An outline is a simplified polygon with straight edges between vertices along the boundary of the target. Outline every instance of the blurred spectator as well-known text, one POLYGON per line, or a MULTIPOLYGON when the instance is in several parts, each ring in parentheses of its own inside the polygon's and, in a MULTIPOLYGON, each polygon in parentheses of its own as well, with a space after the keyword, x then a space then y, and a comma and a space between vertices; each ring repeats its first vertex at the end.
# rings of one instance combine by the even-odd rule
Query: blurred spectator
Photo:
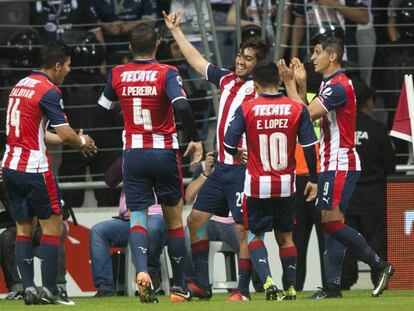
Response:
MULTIPOLYGON (((234 36, 234 33, 230 32, 222 31, 217 30, 217 34, 223 67, 229 69, 234 66, 234 52, 236 48, 236 44, 234 36)), ((215 26, 218 27, 227 26, 227 19, 228 13, 230 8, 233 3, 233 0, 210 0, 215 26)))
MULTIPOLYGON (((68 146, 63 147, 62 162, 59 172, 60 182, 68 182, 85 181, 85 176, 88 167, 93 180, 97 181, 102 180, 105 171, 111 164, 118 154, 117 149, 121 149, 121 134, 122 118, 118 112, 96 108, 96 104, 100 96, 104 80, 99 73, 99 67, 104 60, 104 53, 103 48, 92 35, 87 33, 76 46, 73 51, 72 60, 72 67, 81 69, 72 70, 65 80, 62 90, 65 106, 65 110, 73 128, 78 129, 84 129, 88 132, 94 131, 93 136, 100 151, 92 157, 85 158, 78 152, 72 152, 68 146), (118 125, 118 129, 101 130, 108 127, 116 128, 118 125), (98 128, 95 132, 93 128, 98 128)), ((98 207, 105 206, 117 206, 119 198, 119 190, 108 191, 108 189, 95 189, 94 192, 98 207)), ((63 199, 68 207, 79 207, 83 205, 85 189, 76 190, 62 190, 63 199)))
MULTIPOLYGON (((130 227, 128 210, 127 210, 124 191, 122 191, 119 200, 119 212, 118 217, 95 224, 91 229, 90 234, 90 249, 91 265, 94 285, 99 290, 94 297, 106 297, 115 295, 114 279, 113 279, 111 258, 109 252, 109 247, 128 247, 129 231, 130 227)), ((164 223, 161 206, 159 205, 154 205, 149 207, 148 228, 148 268, 155 291, 159 289, 160 283, 160 257, 166 241, 167 235, 167 230, 164 223)), ((108 169, 105 174, 105 181, 108 186, 112 188, 116 187, 122 180, 122 156, 119 156, 108 169)))
MULTIPOLYGON (((201 54, 205 53, 203 46, 202 38, 199 27, 199 23, 195 7, 194 1, 188 0, 171 0, 170 12, 181 11, 181 20, 180 26, 187 38, 201 54)), ((193 82, 198 89, 209 90, 210 88, 208 82, 203 79, 190 65, 187 72, 191 79, 195 79, 193 82)), ((202 11, 201 13, 203 21, 208 31, 210 25, 210 21, 208 13, 207 6, 205 1, 201 1, 201 7, 202 11)), ((209 60, 214 63, 217 61, 213 58, 214 52, 212 42, 212 38, 210 34, 208 36, 210 53, 211 53, 209 60)))
POLYGON ((388 34, 390 41, 396 41, 399 37, 400 35, 398 31, 398 24, 402 21, 397 18, 397 14, 402 3, 406 1, 403 0, 390 0, 388 6, 387 14, 388 16, 388 23, 387 28, 388 34))
MULTIPOLYGON (((374 107, 375 91, 371 88, 362 80, 357 80, 353 82, 356 95, 358 112, 357 115, 355 140, 356 138, 356 148, 361 160, 361 175, 356 185, 354 192, 350 201, 348 213, 346 219, 346 224, 357 230, 363 234, 371 248, 382 258, 386 258, 387 254, 386 240, 386 177, 395 172, 395 152, 392 146, 388 131, 385 126, 380 123, 373 120, 369 115, 374 107)), ((349 289, 358 281, 358 270, 357 259, 347 252, 345 258, 342 271, 342 289, 349 289)), ((371 278, 373 285, 377 284, 379 276, 378 271, 371 269, 371 278)))
POLYGON ((36 26, 41 36, 42 40, 46 43, 50 41, 63 40, 67 44, 78 42, 81 36, 87 31, 93 33, 98 41, 103 43, 103 37, 101 29, 97 22, 96 16, 88 0, 51 0, 47 1, 30 1, 31 8, 30 15, 30 24, 36 26), (86 25, 78 26, 78 24, 88 24, 86 25))
MULTIPOLYGON (((344 43, 346 47, 346 52, 344 58, 358 64, 358 52, 356 38, 357 24, 365 25, 369 22, 369 16, 366 3, 367 0, 311 0, 307 1, 301 0, 296 0, 295 14, 306 19, 306 34, 308 47, 310 43, 317 35, 324 33, 329 30, 344 34, 344 43)), ((297 32, 304 31, 304 28, 298 27, 293 29, 297 32)), ((297 36, 304 36, 300 34, 294 34, 297 36)))
POLYGON ((29 2, 23 1, 19 1, 19 2, 11 0, 9 1, 0 1, 0 20, 2 25, 7 25, 7 28, 0 27, 0 44, 5 44, 9 38, 10 34, 21 28, 19 28, 23 25, 30 25, 30 17, 29 2), (15 25, 18 27, 9 27, 15 25))
POLYGON ((109 65, 128 62, 123 59, 131 54, 128 47, 129 41, 129 33, 138 23, 156 18, 156 11, 157 5, 154 0, 89 0, 100 22, 106 23, 102 25, 107 45, 107 55, 106 60, 109 65))
POLYGON ((12 87, 21 79, 27 76, 32 69, 38 66, 38 60, 40 49, 42 43, 39 35, 37 31, 31 28, 20 28, 8 35, 6 46, 3 50, 3 56, 8 60, 3 64, 8 68, 4 68, 0 71, 1 77, 0 85, 3 87, 0 91, 0 102, 4 103, 0 109, 0 145, 3 149, 6 143, 6 137, 5 133, 6 123, 6 113, 8 97, 12 87))
POLYGON ((356 37, 356 41, 358 45, 358 58, 360 67, 368 67, 361 70, 361 74, 362 78, 366 81, 368 85, 371 85, 371 79, 372 71, 371 67, 373 66, 375 57, 376 47, 376 34, 374 28, 374 19, 372 9, 373 9, 372 0, 366 0, 366 2, 368 13, 368 24, 363 24, 359 23, 357 26, 356 37))
MULTIPOLYGON (((253 24, 262 27, 263 23, 264 7, 264 1, 248 0, 243 0, 241 3, 241 26, 244 26, 253 24)), ((267 23, 265 27, 266 36, 269 43, 274 47, 275 37, 276 18, 278 7, 277 0, 268 0, 268 10, 267 14, 268 16, 267 23)), ((291 11, 292 7, 290 1, 285 1, 283 20, 283 24, 290 24, 291 11)), ((281 53, 282 57, 289 37, 289 27, 282 26, 281 53)), ((236 26, 236 7, 234 3, 228 12, 227 24, 230 26, 236 26)))

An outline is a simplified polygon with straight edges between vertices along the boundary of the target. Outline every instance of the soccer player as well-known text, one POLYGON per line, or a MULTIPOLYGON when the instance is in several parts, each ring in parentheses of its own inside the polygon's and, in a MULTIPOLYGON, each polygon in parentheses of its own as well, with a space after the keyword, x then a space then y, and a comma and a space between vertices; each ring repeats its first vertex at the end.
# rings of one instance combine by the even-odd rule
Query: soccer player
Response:
POLYGON ((57 288, 58 254, 63 228, 61 195, 50 165, 50 160, 45 143, 58 144, 67 144, 74 148, 79 150, 85 155, 91 155, 97 151, 93 140, 88 136, 81 133, 77 134, 70 126, 63 110, 63 102, 60 89, 56 85, 61 84, 66 76, 70 71, 71 60, 69 50, 66 46, 60 43, 54 43, 42 47, 40 54, 40 70, 33 71, 30 75, 18 82, 10 92, 8 103, 6 127, 7 142, 2 163, 3 169, 4 186, 9 199, 9 207, 17 228, 15 248, 16 259, 22 279, 24 290, 24 300, 26 304, 50 303, 73 304, 61 298, 57 288), (32 235, 36 225, 35 217, 38 218, 43 232, 40 242, 39 253, 42 273, 43 289, 39 292, 34 282, 32 235), (49 121, 56 134, 44 130, 49 121))
POLYGON ((316 197, 317 185, 316 156, 315 145, 317 141, 310 118, 309 114, 305 106, 282 95, 279 91, 280 78, 276 64, 272 62, 261 62, 253 69, 253 76, 254 86, 259 97, 251 101, 242 103, 237 109, 225 135, 224 144, 226 151, 237 159, 242 160, 245 156, 245 150, 237 147, 244 132, 246 136, 248 155, 246 177, 244 183, 243 212, 245 227, 248 231, 248 247, 251 260, 264 285, 266 300, 295 299, 296 295, 294 288, 296 276, 296 250, 292 237, 295 190, 295 149, 297 135, 303 147, 310 174, 310 180, 305 187, 305 193, 310 201, 316 197), (284 295, 280 295, 276 286, 273 281, 268 261, 268 254, 263 240, 265 232, 275 231, 275 238, 279 246, 282 265, 284 269, 283 283, 288 285, 287 291, 284 295))
POLYGON ((152 283, 148 272, 147 259, 148 255, 147 220, 148 207, 155 204, 153 188, 163 209, 164 217, 168 231, 168 250, 173 272, 173 285, 170 298, 172 302, 186 301, 191 298, 184 281, 184 259, 186 252, 182 220, 183 190, 178 150, 179 147, 174 119, 173 108, 177 110, 183 121, 183 126, 191 141, 184 155, 194 150, 194 163, 201 161, 203 150, 190 107, 182 87, 182 81, 175 67, 158 63, 155 59, 157 47, 157 34, 152 26, 142 22, 132 30, 130 38, 130 48, 136 57, 129 63, 112 68, 98 105, 111 110, 118 99, 123 113, 124 125, 123 179, 127 206, 130 213, 130 235, 129 242, 137 275, 138 290, 143 303, 156 301, 152 288, 152 283))
POLYGON ((250 301, 249 286, 252 267, 249 257, 241 212, 241 201, 245 169, 245 165, 238 161, 233 160, 232 156, 225 151, 223 141, 227 126, 235 111, 242 102, 255 98, 255 92, 250 75, 257 62, 266 57, 267 48, 264 42, 259 39, 253 39, 247 40, 241 44, 235 62, 235 72, 212 65, 201 55, 187 39, 180 28, 180 22, 181 12, 173 12, 168 15, 163 11, 166 26, 168 27, 189 64, 209 81, 217 86, 220 92, 220 101, 217 125, 217 140, 218 162, 213 173, 208 178, 199 193, 187 221, 190 231, 192 252, 196 275, 195 282, 189 282, 188 286, 194 296, 204 299, 211 299, 211 292, 208 269, 209 242, 206 228, 208 221, 213 214, 220 216, 227 216, 230 209, 236 224, 240 242, 239 265, 239 282, 237 290, 233 291, 228 300, 232 301, 250 301))
MULTIPOLYGON (((318 183, 318 195, 316 208, 321 214, 322 224, 325 235, 325 246, 324 261, 326 280, 326 286, 309 298, 317 299, 342 297, 341 290, 341 272, 345 249, 375 269, 379 271, 379 280, 372 292, 372 296, 379 296, 385 290, 388 280, 392 276, 394 269, 390 264, 380 259, 378 255, 369 247, 365 239, 361 234, 345 224, 344 219, 353 190, 360 174, 360 161, 355 148, 356 101, 352 82, 347 77, 341 67, 341 63, 344 50, 342 39, 329 32, 316 38, 314 50, 311 59, 315 67, 315 71, 323 74, 323 80, 317 95, 308 105, 308 110, 313 121, 321 117, 320 158, 321 167, 318 183)), ((298 59, 293 59, 289 69, 281 59, 278 64, 280 72, 290 98, 307 103, 306 96, 306 71, 298 59)))

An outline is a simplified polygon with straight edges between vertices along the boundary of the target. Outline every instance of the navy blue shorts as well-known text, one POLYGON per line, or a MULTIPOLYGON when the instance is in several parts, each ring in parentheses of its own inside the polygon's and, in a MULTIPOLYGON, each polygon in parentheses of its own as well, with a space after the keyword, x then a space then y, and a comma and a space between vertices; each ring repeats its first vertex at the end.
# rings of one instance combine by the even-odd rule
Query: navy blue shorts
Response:
POLYGON ((3 168, 4 187, 9 201, 9 208, 13 219, 17 221, 30 219, 36 216, 40 219, 47 219, 53 214, 61 215, 62 211, 61 193, 57 183, 52 172, 48 171, 43 173, 29 173, 3 168))
POLYGON ((243 223, 242 212, 242 195, 244 187, 245 171, 245 165, 230 165, 219 163, 217 163, 212 173, 206 181, 198 194, 193 207, 194 209, 213 214, 224 217, 228 216, 229 210, 231 213, 235 222, 239 223, 243 223))
POLYGON ((342 213, 346 214, 353 191, 360 175, 360 171, 327 171, 319 173, 318 186, 318 193, 317 200, 315 204, 316 212, 319 213, 323 210, 330 210, 339 207, 342 213))
POLYGON ((295 195, 288 197, 283 197, 263 199, 249 197, 245 196, 243 202, 243 212, 245 228, 255 234, 259 234, 276 230, 283 232, 290 232, 293 230, 294 216, 294 209, 295 195))
POLYGON ((129 210, 136 211, 145 209, 155 204, 154 192, 158 200, 158 204, 170 206, 176 205, 183 196, 183 186, 178 151, 171 149, 129 149, 123 151, 123 182, 126 198, 126 204, 129 210))

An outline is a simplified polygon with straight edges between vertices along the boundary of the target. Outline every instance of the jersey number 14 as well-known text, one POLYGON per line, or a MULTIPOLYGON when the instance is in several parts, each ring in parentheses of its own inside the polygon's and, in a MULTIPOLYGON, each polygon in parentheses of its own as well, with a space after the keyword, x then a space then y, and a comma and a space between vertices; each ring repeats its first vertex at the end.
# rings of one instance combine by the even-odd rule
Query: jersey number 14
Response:
POLYGON ((15 128, 15 137, 20 137, 20 127, 19 129, 20 123, 20 112, 18 108, 20 104, 20 100, 19 98, 13 99, 14 98, 9 98, 9 102, 7 111, 6 122, 6 135, 8 136, 10 132, 10 128, 11 126, 15 128))

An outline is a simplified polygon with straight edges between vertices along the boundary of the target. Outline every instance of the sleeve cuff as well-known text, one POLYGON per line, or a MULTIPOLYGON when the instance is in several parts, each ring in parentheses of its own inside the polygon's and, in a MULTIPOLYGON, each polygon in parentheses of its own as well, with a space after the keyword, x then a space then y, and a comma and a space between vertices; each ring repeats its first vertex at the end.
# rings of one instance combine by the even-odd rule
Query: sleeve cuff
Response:
POLYGON ((104 94, 102 94, 98 101, 98 104, 105 108, 105 109, 110 110, 114 108, 115 103, 111 101, 104 96, 104 94))

